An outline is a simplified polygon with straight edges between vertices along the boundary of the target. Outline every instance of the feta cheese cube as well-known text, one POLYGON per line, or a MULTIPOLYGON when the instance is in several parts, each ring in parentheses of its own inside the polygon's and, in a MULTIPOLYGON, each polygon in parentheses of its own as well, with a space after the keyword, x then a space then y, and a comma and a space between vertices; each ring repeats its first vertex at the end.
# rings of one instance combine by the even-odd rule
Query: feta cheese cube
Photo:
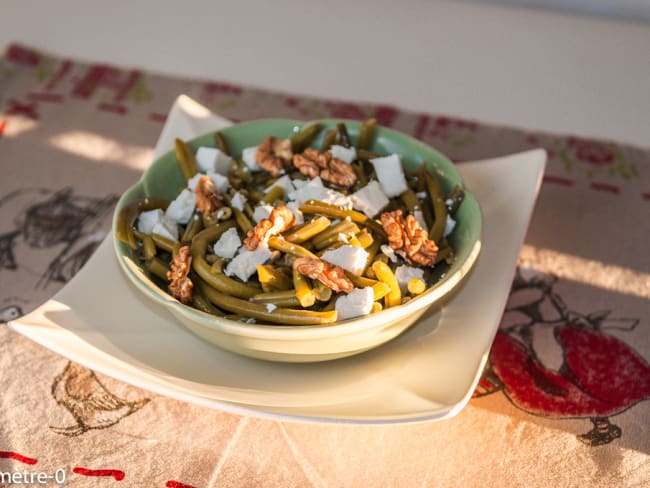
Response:
POLYGON ((242 242, 235 228, 231 228, 222 234, 213 247, 214 253, 218 256, 226 259, 230 259, 234 257, 237 251, 242 244, 242 242))
POLYGON ((254 208, 253 216, 253 220, 257 223, 264 219, 268 218, 274 207, 269 204, 261 204, 254 208))
POLYGON ((177 198, 170 203, 165 213, 165 216, 181 224, 186 224, 194 211, 196 197, 194 193, 188 189, 184 189, 177 197, 177 198))
POLYGON ((304 223, 304 217, 303 213, 299 209, 299 205, 296 201, 291 201, 286 204, 286 207, 290 209, 294 215, 295 219, 296 219, 295 224, 296 225, 300 225, 304 223))
POLYGON ((301 188, 308 183, 309 183, 310 180, 306 180, 297 178, 291 180, 293 185, 295 189, 299 189, 301 188))
POLYGON ((247 200, 247 198, 238 191, 234 194, 234 195, 231 200, 231 206, 236 209, 242 211, 244 210, 244 206, 247 200))
POLYGON ((448 235, 452 233, 455 228, 456 224, 456 222, 448 213, 444 232, 444 236, 447 237, 448 235))
POLYGON ((199 172, 188 180, 187 188, 192 192, 196 192, 196 188, 200 179, 204 176, 207 176, 203 173, 199 172))
POLYGON ((228 276, 234 275, 244 282, 246 282, 256 271, 256 266, 259 264, 264 264, 272 255, 272 253, 267 246, 260 244, 256 250, 252 251, 247 250, 245 247, 242 247, 239 253, 227 266, 224 273, 228 276))
POLYGON ((389 197, 398 196, 408 188, 401 161, 400 156, 396 154, 383 157, 375 158, 370 160, 374 167, 380 184, 385 194, 389 197))
POLYGON ((262 169, 258 165, 256 161, 256 156, 258 145, 253 147, 245 148, 242 153, 242 160, 251 171, 259 171, 262 169))
POLYGON ((319 200, 329 204, 338 206, 344 209, 348 210, 352 208, 352 201, 350 197, 345 195, 340 192, 327 188, 325 190, 321 196, 319 200))
POLYGON ((175 241, 178 239, 178 228, 176 222, 164 216, 160 221, 156 222, 152 230, 152 233, 162 236, 175 241))
POLYGON ((356 275, 360 275, 364 268, 369 254, 363 248, 350 245, 344 245, 332 250, 329 250, 322 254, 321 259, 330 263, 338 266, 356 275))
POLYGON ((356 159, 356 149, 352 147, 351 148, 347 148, 343 146, 337 145, 332 145, 330 148, 331 153, 333 158, 338 159, 345 162, 349 164, 356 159))
POLYGON ((311 199, 319 200, 325 191, 325 187, 323 186, 321 178, 319 176, 301 184, 296 184, 296 182, 301 180, 293 180, 296 190, 292 191, 288 196, 288 200, 294 200, 300 205, 311 199))
POLYGON ((351 195, 350 198, 352 202, 353 208, 361 211, 370 218, 374 218, 381 210, 389 204, 389 199, 382 190, 381 186, 377 181, 373 180, 368 183, 367 185, 351 195))
POLYGON ((228 172, 230 167, 231 158, 217 148, 203 147, 199 147, 195 155, 195 157, 199 171, 206 173, 212 172, 216 172, 225 176, 228 172))
POLYGON ((163 219, 164 215, 163 211, 160 209, 156 209, 152 210, 146 211, 140 213, 137 223, 137 230, 145 234, 151 234, 156 223, 160 222, 163 219))
POLYGON ((308 181, 297 185, 297 180, 292 180, 296 189, 288 194, 288 199, 295 201, 300 205, 311 199, 339 206, 348 209, 352 209, 352 201, 349 197, 339 192, 324 186, 320 177, 318 176, 308 181))
POLYGON ((215 172, 210 171, 206 174, 212 180, 216 187, 217 193, 222 194, 226 192, 230 187, 230 183, 227 177, 215 172))
POLYGON ((285 196, 286 196, 293 192, 295 189, 291 179, 288 175, 284 175, 278 179, 272 184, 265 189, 265 193, 266 192, 270 191, 273 187, 278 186, 282 188, 285 196))
POLYGON ((336 302, 335 309, 337 312, 337 320, 343 320, 357 317, 369 314, 372 310, 374 299, 374 293, 372 287, 366 287, 362 288, 356 288, 351 292, 349 294, 340 296, 336 302))
POLYGON ((406 265, 402 265, 397 267, 395 271, 395 276, 403 293, 407 293, 407 286, 409 281, 414 278, 419 279, 424 279, 424 271, 423 269, 406 265))
POLYGON ((390 246, 391 245, 384 244, 380 246, 380 248, 381 252, 389 258, 391 262, 396 263, 397 263, 398 259, 397 256, 394 251, 390 246))

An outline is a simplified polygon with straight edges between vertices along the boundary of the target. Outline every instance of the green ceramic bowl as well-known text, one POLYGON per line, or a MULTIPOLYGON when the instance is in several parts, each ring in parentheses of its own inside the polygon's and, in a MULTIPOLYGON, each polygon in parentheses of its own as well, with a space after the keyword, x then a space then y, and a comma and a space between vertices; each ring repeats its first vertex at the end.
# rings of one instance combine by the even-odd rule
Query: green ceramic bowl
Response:
MULTIPOLYGON (((325 326, 301 326, 246 324, 207 314, 182 304, 172 297, 147 276, 132 255, 130 248, 114 237, 114 246, 118 262, 128 278, 143 295, 166 308, 185 326, 201 337, 223 348, 248 356, 270 360, 292 362, 308 362, 329 360, 361 353, 389 341, 414 324, 426 310, 441 307, 468 274, 476 262, 480 252, 482 219, 479 204, 473 195, 465 188, 465 198, 456 215, 457 225, 448 239, 456 251, 456 259, 451 266, 437 266, 438 281, 423 294, 403 305, 359 318, 346 320, 325 326)), ((453 164, 438 151, 406 135, 390 129, 379 127, 371 150, 381 154, 397 153, 402 155, 403 162, 408 168, 415 169, 424 161, 438 177, 444 194, 448 193, 456 185, 465 186, 453 164)), ((148 196, 174 199, 185 183, 172 150, 155 161, 138 183, 125 192, 116 206, 113 222, 114 230, 118 213, 128 202, 148 196)), ((234 125, 222 130, 229 142, 233 155, 240 156, 243 149, 258 144, 268 136, 287 137, 299 130, 305 122, 280 119, 267 119, 234 125)), ((194 151, 201 146, 214 146, 213 133, 188 141, 194 151)), ((355 121, 345 121, 352 139, 355 143, 361 123, 355 121)), ((319 120, 327 128, 334 127, 339 120, 319 120)), ((312 146, 320 147, 320 138, 312 146)))

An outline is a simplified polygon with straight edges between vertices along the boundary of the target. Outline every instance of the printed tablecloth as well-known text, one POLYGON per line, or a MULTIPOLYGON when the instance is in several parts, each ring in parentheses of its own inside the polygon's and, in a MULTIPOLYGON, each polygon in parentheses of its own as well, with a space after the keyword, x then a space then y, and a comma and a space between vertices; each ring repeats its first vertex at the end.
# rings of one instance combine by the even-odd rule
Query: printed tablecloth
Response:
POLYGON ((511 295, 485 371, 472 400, 456 418, 442 422, 388 426, 313 425, 257 419, 207 409, 146 392, 83 368, 1 326, 1 337, 0 484, 38 483, 36 476, 65 477, 65 486, 203 487, 250 486, 527 486, 647 486, 650 474, 650 338, 650 150, 572 136, 528 132, 438 115, 405 112, 395 107, 295 96, 221 82, 164 77, 130 69, 58 58, 18 45, 11 45, 0 64, 0 322, 11 320, 41 305, 81 268, 110 229, 110 215, 119 195, 136 180, 151 161, 153 147, 175 97, 184 92, 220 115, 239 121, 265 117, 377 119, 380 124, 406 132, 438 148, 457 162, 498 156, 536 147, 546 148, 549 159, 539 199, 522 252, 511 295), (5 478, 17 472, 24 478, 5 478))

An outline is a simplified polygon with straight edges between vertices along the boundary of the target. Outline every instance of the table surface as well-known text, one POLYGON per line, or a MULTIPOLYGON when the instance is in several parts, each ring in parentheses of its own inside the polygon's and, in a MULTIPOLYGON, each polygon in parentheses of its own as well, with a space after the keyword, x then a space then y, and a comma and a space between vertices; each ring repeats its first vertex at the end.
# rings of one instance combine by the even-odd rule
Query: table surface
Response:
POLYGON ((408 1, 308 2, 281 0, 259 12, 243 2, 183 2, 172 6, 151 1, 93 4, 70 0, 53 3, 8 0, 1 3, 0 48, 13 44, 0 68, 0 323, 38 306, 66 283, 110 229, 111 207, 150 163, 154 146, 173 100, 183 91, 232 121, 271 116, 311 119, 327 114, 334 117, 374 115, 384 124, 422 139, 460 163, 543 146, 549 155, 543 184, 520 257, 509 302, 474 399, 452 420, 409 425, 374 426, 307 425, 235 415, 159 396, 93 372, 0 326, 0 472, 27 469, 30 473, 66 471, 69 486, 105 486, 121 479, 124 486, 195 488, 206 486, 498 486, 617 486, 645 486, 650 475, 650 313, 650 256, 647 252, 650 196, 650 25, 457 2, 408 1))
POLYGON ((605 138, 650 147, 650 25, 534 10, 461 2, 411 0, 404 2, 381 0, 310 2, 279 0, 270 9, 261 2, 189 1, 179 4, 153 1, 92 3, 76 0, 40 3, 34 0, 4 0, 0 17, 0 47, 15 40, 59 54, 92 61, 103 61, 192 78, 217 79, 293 93, 389 104, 412 110, 438 113, 532 129, 605 138))

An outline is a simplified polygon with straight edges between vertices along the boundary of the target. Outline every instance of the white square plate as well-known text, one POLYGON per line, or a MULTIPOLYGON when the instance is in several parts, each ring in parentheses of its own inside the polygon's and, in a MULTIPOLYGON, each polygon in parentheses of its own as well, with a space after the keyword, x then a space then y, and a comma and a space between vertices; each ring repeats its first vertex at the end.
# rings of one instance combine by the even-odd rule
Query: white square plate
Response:
MULTIPOLYGON (((485 363, 508 296, 519 253, 538 192, 546 160, 544 150, 534 150, 505 157, 458 165, 461 176, 480 202, 484 215, 484 245, 478 264, 460 291, 438 314, 428 314, 398 338, 374 350, 348 358, 321 363, 303 364, 275 363, 247 358, 222 350, 194 336, 161 307, 141 296, 122 274, 112 248, 110 235, 84 267, 57 295, 33 312, 9 324, 13 329, 36 342, 86 367, 150 391, 212 408, 270 418, 318 422, 381 423, 414 422, 447 418, 459 412, 470 399, 485 363)), ((172 148, 174 137, 189 139, 229 124, 187 97, 181 95, 174 105, 157 144, 155 158, 172 148)))

